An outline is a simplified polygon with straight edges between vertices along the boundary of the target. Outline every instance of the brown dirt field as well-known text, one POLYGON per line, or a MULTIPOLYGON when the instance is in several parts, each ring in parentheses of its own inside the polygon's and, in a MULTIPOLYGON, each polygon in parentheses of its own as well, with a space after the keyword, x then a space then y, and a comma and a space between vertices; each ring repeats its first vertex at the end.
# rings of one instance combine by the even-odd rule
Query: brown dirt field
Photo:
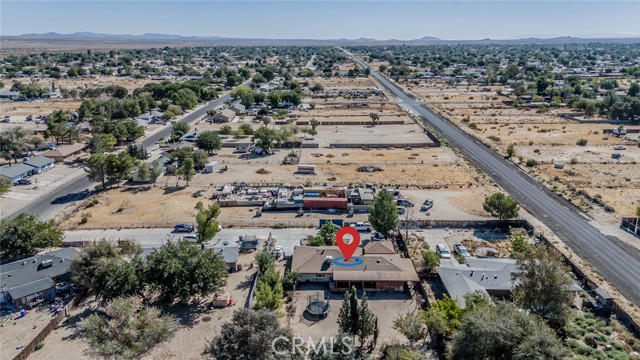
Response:
POLYGON ((67 100, 63 100, 58 100, 27 101, 21 102, 0 102, 0 113, 3 115, 8 115, 12 117, 16 116, 19 117, 25 117, 29 115, 35 115, 33 116, 49 114, 57 109, 76 111, 80 105, 82 101, 67 100))

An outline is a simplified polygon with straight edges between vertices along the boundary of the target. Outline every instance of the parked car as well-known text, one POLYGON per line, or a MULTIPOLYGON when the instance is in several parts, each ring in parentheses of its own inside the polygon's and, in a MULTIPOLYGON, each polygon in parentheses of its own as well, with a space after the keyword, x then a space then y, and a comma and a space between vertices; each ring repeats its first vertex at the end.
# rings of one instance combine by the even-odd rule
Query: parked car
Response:
POLYGON ((363 222, 358 222, 354 224, 349 225, 352 227, 356 229, 357 231, 362 232, 368 232, 372 230, 372 228, 370 224, 363 222))
POLYGON ((616 145, 615 147, 614 145, 614 150, 626 150, 626 147, 625 147, 621 145, 616 145))
POLYGON ((470 254, 466 247, 463 245, 459 243, 453 245, 453 249, 455 253, 461 256, 466 257, 470 256, 470 254))
POLYGON ((186 235, 182 237, 182 240, 185 241, 197 242, 198 239, 196 235, 186 235))
POLYGON ((277 259, 283 256, 284 256, 284 250, 283 246, 275 246, 273 250, 273 254, 275 257, 277 259))
POLYGON ((614 159, 619 159, 623 156, 622 155, 618 153, 615 153, 611 155, 611 158, 614 159))
POLYGON ((436 246, 436 253, 442 258, 449 259, 451 256, 450 252, 448 248, 445 244, 439 244, 437 245, 436 246))
POLYGON ((384 240, 384 235, 380 233, 376 232, 371 236, 371 240, 374 241, 380 241, 384 240))
POLYGON ((402 206, 397 206, 397 209, 398 215, 403 215, 405 214, 406 208, 402 206))
POLYGON ((16 181, 15 184, 20 185, 30 185, 32 184, 32 180, 28 179, 20 179, 16 181))
POLYGON ((185 232, 189 233, 194 231, 194 226, 190 224, 176 224, 173 231, 176 232, 185 232))
POLYGON ((433 206, 433 200, 429 199, 426 199, 421 206, 421 211, 426 211, 430 210, 433 206))
POLYGON ((410 200, 401 198, 398 198, 397 201, 396 200, 398 206, 409 207, 413 207, 414 205, 410 200))

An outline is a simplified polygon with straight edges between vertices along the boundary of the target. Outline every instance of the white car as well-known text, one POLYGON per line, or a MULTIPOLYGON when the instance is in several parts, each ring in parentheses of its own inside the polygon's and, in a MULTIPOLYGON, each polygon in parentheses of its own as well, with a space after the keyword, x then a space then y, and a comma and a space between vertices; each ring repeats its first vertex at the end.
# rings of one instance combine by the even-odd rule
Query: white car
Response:
POLYGON ((197 236, 195 235, 186 235, 182 237, 182 240, 185 241, 197 242, 197 236))
POLYGON ((273 250, 273 255, 277 258, 284 256, 284 250, 283 246, 275 246, 273 250))
POLYGON ((349 225, 354 228, 359 232, 370 232, 372 229, 370 224, 363 222, 358 222, 354 224, 349 225))
POLYGON ((614 150, 626 150, 626 147, 625 147, 621 145, 616 145, 615 147, 614 145, 614 150))

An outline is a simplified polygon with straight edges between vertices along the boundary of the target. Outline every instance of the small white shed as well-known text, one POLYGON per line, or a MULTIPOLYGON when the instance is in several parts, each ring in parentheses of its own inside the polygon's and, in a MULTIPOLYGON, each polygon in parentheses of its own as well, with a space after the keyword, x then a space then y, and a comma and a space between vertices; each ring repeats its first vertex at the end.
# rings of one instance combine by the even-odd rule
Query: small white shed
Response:
POLYGON ((211 162, 205 166, 205 173, 212 173, 218 170, 219 168, 219 163, 216 161, 212 161, 214 162, 211 162))

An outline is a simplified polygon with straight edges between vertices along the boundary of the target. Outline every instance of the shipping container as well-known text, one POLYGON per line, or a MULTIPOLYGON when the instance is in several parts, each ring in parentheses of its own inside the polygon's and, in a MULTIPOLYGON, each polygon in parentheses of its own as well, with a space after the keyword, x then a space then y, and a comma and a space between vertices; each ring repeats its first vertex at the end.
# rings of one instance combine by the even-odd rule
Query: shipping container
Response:
POLYGON ((346 209, 347 205, 347 198, 306 198, 305 196, 304 201, 304 210, 327 210, 331 209, 342 210, 346 209))

